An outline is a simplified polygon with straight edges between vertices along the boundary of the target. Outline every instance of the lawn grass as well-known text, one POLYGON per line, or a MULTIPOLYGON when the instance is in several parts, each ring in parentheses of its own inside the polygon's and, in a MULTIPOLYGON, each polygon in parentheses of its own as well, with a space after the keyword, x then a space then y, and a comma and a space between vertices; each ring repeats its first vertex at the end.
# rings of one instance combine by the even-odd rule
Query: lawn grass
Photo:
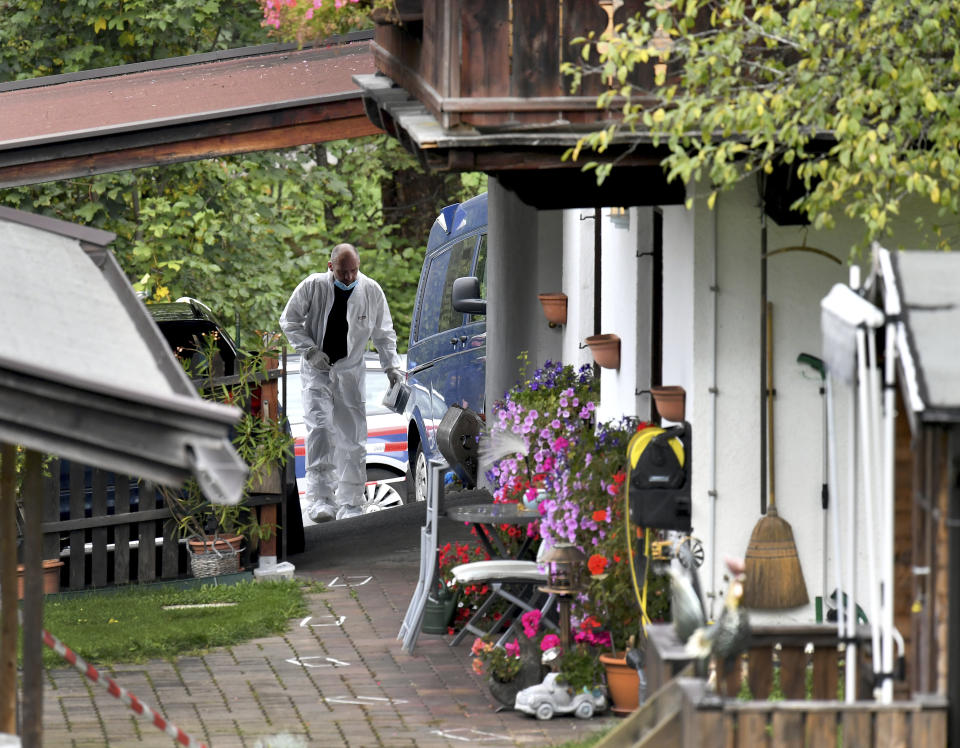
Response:
MULTIPOLYGON (((108 665, 199 654, 212 648, 233 645, 252 639, 282 633, 288 629, 290 619, 304 616, 308 611, 304 595, 308 591, 322 591, 322 585, 295 580, 247 581, 231 585, 207 585, 186 589, 163 586, 132 586, 109 592, 92 592, 75 596, 47 599, 44 609, 44 627, 67 646, 93 665, 108 665), (165 606, 194 606, 217 603, 236 603, 226 606, 165 609, 165 606)), ((44 668, 70 667, 61 657, 45 646, 43 657, 44 668)))

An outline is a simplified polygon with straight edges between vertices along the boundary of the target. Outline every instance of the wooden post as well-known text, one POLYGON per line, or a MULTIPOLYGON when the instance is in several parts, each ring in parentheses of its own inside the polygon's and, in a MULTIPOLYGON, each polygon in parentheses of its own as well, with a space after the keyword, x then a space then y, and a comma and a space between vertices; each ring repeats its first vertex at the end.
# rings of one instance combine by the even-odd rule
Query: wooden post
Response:
POLYGON ((23 502, 25 514, 24 547, 24 590, 22 640, 23 662, 23 722, 21 735, 23 748, 42 748, 43 687, 44 683, 42 667, 43 594, 42 543, 42 481, 43 477, 42 454, 29 449, 26 454, 23 484, 23 502))
POLYGON ((16 446, 4 443, 0 449, 0 511, 0 664, 0 733, 16 734, 17 671, 16 658, 18 623, 17 614, 18 609, 16 540, 16 502, 15 489, 16 446))
POLYGON ((268 525, 272 525, 274 529, 269 539, 260 541, 260 554, 261 558, 265 556, 277 557, 277 532, 276 528, 277 520, 277 504, 265 504, 260 509, 260 526, 264 527, 268 525))

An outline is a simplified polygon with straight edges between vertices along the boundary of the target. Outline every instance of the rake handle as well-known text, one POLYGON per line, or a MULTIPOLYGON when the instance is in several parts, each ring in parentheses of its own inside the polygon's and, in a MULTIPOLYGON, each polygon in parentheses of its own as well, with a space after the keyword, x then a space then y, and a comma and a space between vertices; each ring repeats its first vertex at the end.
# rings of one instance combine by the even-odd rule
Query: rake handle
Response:
POLYGON ((773 337, 772 302, 766 301, 766 381, 767 389, 766 393, 767 417, 768 481, 768 493, 769 497, 767 513, 777 515, 775 500, 775 461, 774 438, 774 407, 773 403, 774 393, 773 364, 773 337))

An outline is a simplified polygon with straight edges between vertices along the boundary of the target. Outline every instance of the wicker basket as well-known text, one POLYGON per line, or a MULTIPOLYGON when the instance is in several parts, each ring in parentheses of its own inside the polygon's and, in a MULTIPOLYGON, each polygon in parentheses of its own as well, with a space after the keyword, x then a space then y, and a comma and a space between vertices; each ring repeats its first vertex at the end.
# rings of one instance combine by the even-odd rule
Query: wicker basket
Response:
POLYGON ((214 548, 204 553, 190 553, 190 564, 191 572, 194 577, 206 577, 226 574, 237 573, 239 569, 239 554, 242 549, 220 551, 214 548))

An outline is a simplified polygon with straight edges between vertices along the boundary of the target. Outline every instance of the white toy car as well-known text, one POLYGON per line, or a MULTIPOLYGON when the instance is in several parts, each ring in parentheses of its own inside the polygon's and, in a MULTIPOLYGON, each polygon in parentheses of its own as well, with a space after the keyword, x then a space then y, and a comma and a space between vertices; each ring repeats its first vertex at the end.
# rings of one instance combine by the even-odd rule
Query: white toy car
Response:
POLYGON ((596 714, 605 711, 607 707, 606 695, 600 690, 596 689, 591 692, 581 691, 573 694, 567 686, 557 682, 558 673, 552 672, 547 675, 542 683, 524 689, 517 694, 514 709, 535 716, 541 720, 549 720, 556 714, 566 714, 573 713, 577 718, 588 719, 596 714))

